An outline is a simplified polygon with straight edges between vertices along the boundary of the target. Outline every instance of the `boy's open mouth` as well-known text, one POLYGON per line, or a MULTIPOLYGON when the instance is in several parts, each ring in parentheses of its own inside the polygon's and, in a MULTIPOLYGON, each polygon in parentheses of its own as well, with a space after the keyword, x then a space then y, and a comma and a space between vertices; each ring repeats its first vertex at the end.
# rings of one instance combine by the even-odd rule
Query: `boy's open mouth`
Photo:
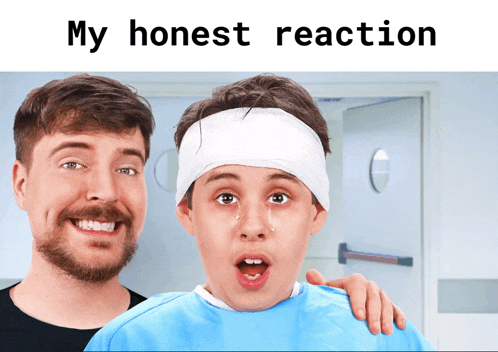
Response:
POLYGON ((242 274, 249 280, 253 281, 258 279, 267 269, 269 265, 264 258, 258 258, 244 258, 238 262, 237 267, 242 274))

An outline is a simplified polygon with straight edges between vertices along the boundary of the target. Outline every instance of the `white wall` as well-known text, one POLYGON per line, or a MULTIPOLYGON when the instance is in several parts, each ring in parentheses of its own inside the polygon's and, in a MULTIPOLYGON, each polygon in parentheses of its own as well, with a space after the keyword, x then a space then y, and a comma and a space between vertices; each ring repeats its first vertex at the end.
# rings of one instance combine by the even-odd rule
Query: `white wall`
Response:
POLYGON ((14 115, 28 92, 35 87, 40 86, 51 80, 65 77, 63 73, 25 73, 21 74, 11 73, 0 73, 0 278, 21 278, 28 271, 31 254, 31 232, 26 214, 18 209, 12 190, 12 182, 11 173, 13 164, 15 160, 15 146, 13 138, 13 127, 14 115))

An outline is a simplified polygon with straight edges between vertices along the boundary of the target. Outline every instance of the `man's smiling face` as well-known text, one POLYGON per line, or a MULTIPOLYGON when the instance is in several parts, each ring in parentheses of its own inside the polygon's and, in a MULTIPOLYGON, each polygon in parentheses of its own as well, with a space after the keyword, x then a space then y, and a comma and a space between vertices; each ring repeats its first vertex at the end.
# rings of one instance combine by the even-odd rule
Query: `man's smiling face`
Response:
POLYGON ((147 199, 144 175, 145 149, 143 136, 138 128, 120 133, 109 133, 105 132, 82 134, 67 134, 59 132, 43 136, 34 147, 29 168, 17 160, 14 166, 14 188, 19 206, 27 211, 34 239, 35 249, 42 257, 77 279, 92 282, 104 282, 116 276, 131 258, 136 248, 136 241, 144 225, 147 199))
POLYGON ((205 288, 234 309, 241 311, 254 311, 267 309, 289 297, 305 256, 309 236, 318 232, 326 220, 326 211, 318 204, 313 204, 311 191, 296 177, 277 169, 236 165, 224 165, 209 171, 196 180, 192 195, 192 209, 188 209, 185 198, 177 207, 177 215, 184 228, 196 238, 200 254, 208 279, 205 288))

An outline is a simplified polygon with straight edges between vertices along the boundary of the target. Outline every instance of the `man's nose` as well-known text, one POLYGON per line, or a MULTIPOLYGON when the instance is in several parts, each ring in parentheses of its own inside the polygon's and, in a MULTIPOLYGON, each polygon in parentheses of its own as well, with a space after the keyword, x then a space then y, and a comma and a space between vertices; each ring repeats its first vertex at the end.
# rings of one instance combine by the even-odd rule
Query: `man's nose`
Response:
POLYGON ((97 169, 97 167, 93 172, 89 174, 89 178, 87 181, 88 188, 87 193, 87 199, 91 201, 112 202, 116 201, 119 197, 118 196, 116 181, 116 176, 112 170, 108 170, 101 168, 97 169))

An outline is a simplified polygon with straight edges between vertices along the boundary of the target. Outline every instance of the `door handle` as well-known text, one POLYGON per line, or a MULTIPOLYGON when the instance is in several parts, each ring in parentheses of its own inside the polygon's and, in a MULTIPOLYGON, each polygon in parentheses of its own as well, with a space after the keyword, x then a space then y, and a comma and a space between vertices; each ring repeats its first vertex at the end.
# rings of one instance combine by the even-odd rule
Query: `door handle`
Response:
POLYGON ((338 253, 338 260, 340 264, 346 264, 346 259, 356 259, 377 262, 392 264, 407 266, 413 266, 413 257, 403 257, 387 255, 361 252, 350 251, 347 247, 347 243, 340 243, 338 253))

